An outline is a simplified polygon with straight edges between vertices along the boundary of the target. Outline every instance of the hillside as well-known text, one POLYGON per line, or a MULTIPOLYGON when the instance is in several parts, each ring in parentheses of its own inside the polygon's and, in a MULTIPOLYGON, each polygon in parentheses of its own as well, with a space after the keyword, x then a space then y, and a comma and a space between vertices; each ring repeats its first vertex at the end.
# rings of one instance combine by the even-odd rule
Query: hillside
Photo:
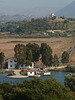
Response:
POLYGON ((74 63, 75 65, 75 48, 70 54, 70 63, 74 63))
POLYGON ((75 1, 72 2, 72 3, 62 9, 57 12, 56 13, 57 16, 62 16, 69 17, 73 17, 74 19, 75 15, 75 9, 74 11, 75 7, 75 1))
POLYGON ((26 19, 30 19, 28 16, 24 15, 16 14, 18 15, 12 15, 14 16, 10 15, 0 15, 0 22, 3 23, 1 22, 6 22, 13 21, 11 22, 16 21, 22 21, 26 19))
POLYGON ((36 43, 40 45, 42 44, 40 43, 46 43, 51 47, 53 51, 53 55, 56 54, 60 57, 63 52, 68 50, 69 48, 74 46, 75 44, 75 38, 73 37, 67 38, 63 37, 65 38, 57 38, 53 37, 55 38, 16 38, 18 39, 14 38, 10 38, 0 39, 0 52, 4 52, 6 57, 9 58, 14 56, 14 49, 15 45, 21 43, 25 45, 28 43, 36 43))

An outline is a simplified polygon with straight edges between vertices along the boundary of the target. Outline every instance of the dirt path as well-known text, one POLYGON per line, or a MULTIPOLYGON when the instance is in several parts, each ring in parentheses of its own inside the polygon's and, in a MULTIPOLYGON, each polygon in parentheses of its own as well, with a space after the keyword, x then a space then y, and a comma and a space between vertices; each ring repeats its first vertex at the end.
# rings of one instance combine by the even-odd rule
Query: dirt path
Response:
POLYGON ((10 78, 27 78, 29 76, 24 76, 20 74, 20 71, 22 70, 14 70, 14 73, 17 75, 9 76, 6 77, 10 78))
POLYGON ((14 70, 14 72, 16 75, 17 76, 22 76, 20 73, 21 70, 14 70))

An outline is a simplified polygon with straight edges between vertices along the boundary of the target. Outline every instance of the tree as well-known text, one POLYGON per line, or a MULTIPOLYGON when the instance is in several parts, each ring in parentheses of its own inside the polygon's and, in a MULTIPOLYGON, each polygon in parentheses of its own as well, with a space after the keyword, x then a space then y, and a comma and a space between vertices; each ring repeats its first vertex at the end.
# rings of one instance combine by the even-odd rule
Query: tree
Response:
POLYGON ((4 100, 75 100, 75 98, 73 98, 70 94, 70 93, 69 89, 65 88, 65 86, 61 84, 62 83, 55 81, 57 80, 50 78, 52 79, 44 80, 40 78, 33 78, 35 79, 27 80, 26 80, 22 83, 18 82, 18 83, 14 85, 10 85, 13 87, 11 88, 9 84, 5 85, 5 84, 0 85, 0 88, 4 90, 4 94, 2 95, 4 100), (9 92, 8 90, 9 88, 9 92))
POLYGON ((62 55, 62 63, 68 63, 69 61, 69 55, 67 51, 64 51, 62 55))
POLYGON ((33 58, 32 51, 33 50, 29 50, 27 47, 26 54, 26 65, 32 65, 33 58))
POLYGON ((75 92, 75 74, 69 74, 71 75, 66 75, 65 77, 65 81, 64 82, 66 87, 68 87, 73 91, 75 92))
POLYGON ((52 20, 56 19, 56 16, 54 16, 53 15, 52 20))
POLYGON ((32 61, 33 59, 32 50, 27 49, 26 52, 26 60, 28 60, 32 61))
POLYGON ((33 60, 31 61, 35 62, 39 60, 40 54, 40 48, 38 44, 34 43, 33 44, 29 43, 25 46, 28 48, 28 49, 32 51, 33 60))
POLYGON ((53 65, 55 66, 59 66, 58 56, 55 54, 54 57, 53 65))
POLYGON ((0 63, 2 70, 3 68, 4 57, 5 57, 3 52, 1 52, 0 55, 0 63))
POLYGON ((52 49, 49 47, 50 46, 45 43, 42 43, 41 45, 40 52, 42 56, 42 60, 43 64, 45 64, 47 66, 51 66, 52 64, 52 49))
POLYGON ((26 49, 25 45, 21 44, 17 44, 14 49, 15 53, 15 58, 17 59, 17 63, 18 65, 23 64, 25 64, 26 58, 26 49))

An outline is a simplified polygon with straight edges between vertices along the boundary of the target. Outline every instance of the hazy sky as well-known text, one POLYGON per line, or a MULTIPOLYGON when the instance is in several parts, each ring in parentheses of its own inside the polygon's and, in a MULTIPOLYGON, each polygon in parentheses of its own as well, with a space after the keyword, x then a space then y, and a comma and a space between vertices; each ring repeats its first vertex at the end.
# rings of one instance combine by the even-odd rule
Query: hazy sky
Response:
POLYGON ((0 4, 1 8, 3 6, 4 8, 8 7, 15 8, 28 8, 41 7, 60 7, 60 8, 65 6, 72 2, 74 0, 0 0, 0 4))
MULTIPOLYGON (((40 9, 40 8, 44 10, 49 9, 49 10, 50 13, 50 11, 55 12, 61 9, 62 8, 63 8, 69 4, 73 1, 75 0, 0 0, 0 14, 13 14, 11 15, 16 14, 25 14, 23 13, 27 14, 25 13, 29 14, 31 10, 33 11, 34 9, 37 14, 36 9, 40 9)), ((49 11, 48 10, 46 11, 45 12, 49 11)), ((40 13, 41 15, 41 10, 40 13)))

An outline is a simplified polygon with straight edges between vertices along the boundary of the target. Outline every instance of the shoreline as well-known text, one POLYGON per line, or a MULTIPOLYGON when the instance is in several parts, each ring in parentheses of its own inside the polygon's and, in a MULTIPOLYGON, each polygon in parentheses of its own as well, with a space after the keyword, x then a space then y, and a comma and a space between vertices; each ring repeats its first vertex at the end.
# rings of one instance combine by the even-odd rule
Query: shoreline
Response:
POLYGON ((16 76, 6 76, 9 78, 28 78, 28 76, 20 76, 14 75, 16 76))

